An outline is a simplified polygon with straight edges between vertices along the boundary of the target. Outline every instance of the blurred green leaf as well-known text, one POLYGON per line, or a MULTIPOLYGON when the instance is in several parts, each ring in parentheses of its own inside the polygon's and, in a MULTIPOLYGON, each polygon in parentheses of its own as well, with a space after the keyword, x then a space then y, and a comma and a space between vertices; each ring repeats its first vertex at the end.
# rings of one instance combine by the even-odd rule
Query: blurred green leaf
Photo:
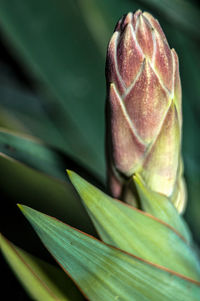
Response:
POLYGON ((131 206, 129 206, 108 196, 73 172, 69 171, 68 172, 70 179, 80 195, 93 222, 101 237, 104 241, 125 251, 131 253, 144 259, 163 266, 189 277, 193 279, 200 279, 200 268, 198 260, 193 251, 172 228, 158 220, 131 206))
POLYGON ((1 250, 5 258, 27 292, 34 300, 45 301, 66 300, 73 301, 84 300, 83 296, 80 293, 69 277, 61 270, 31 255, 23 250, 19 248, 14 245, 1 235, 0 236, 0 240, 1 250))
POLYGON ((1 106, 0 107, 0 127, 3 127, 9 130, 11 130, 17 132, 27 133, 27 130, 21 122, 21 121, 16 118, 12 113, 1 106))
MULTIPOLYGON (((85 173, 89 174, 89 173, 84 166, 80 166, 79 160, 73 160, 77 159, 76 154, 73 153, 69 158, 68 154, 73 144, 73 147, 79 149, 82 153, 81 142, 79 139, 74 139, 73 130, 66 124, 64 128, 59 126, 58 121, 61 117, 55 109, 53 115, 48 113, 52 110, 52 106, 49 102, 46 106, 43 106, 41 98, 37 95, 19 85, 19 84, 14 77, 10 69, 0 64, 0 94, 1 98, 0 103, 0 127, 4 127, 12 131, 14 135, 21 136, 22 132, 24 134, 32 135, 43 140, 43 145, 48 142, 48 147, 57 154, 55 158, 59 159, 58 165, 63 172, 56 170, 53 174, 61 177, 66 180, 65 170, 66 166, 73 166, 74 170, 77 167, 82 169, 85 173), (70 137, 66 140, 64 137, 64 132, 68 131, 70 137)), ((10 154, 9 150, 3 147, 3 152, 10 154)), ((25 159, 25 158, 19 151, 17 155, 25 159)), ((15 152, 11 152, 12 158, 15 154, 15 152)), ((29 157, 29 163, 33 160, 29 157)), ((37 169, 41 170, 39 164, 37 169)), ((93 176, 97 173, 93 171, 93 176)), ((30 148, 29 152, 33 154, 30 148)), ((94 180, 98 180, 96 176, 94 180)), ((50 171, 47 165, 46 168, 50 171)))
POLYGON ((0 128, 0 152, 4 153, 9 156, 33 168, 55 177, 62 180, 66 180, 65 169, 65 165, 66 163, 63 156, 57 151, 49 147, 43 143, 41 141, 29 136, 16 134, 10 131, 0 128))
POLYGON ((167 19, 175 24, 178 24, 180 28, 185 30, 189 32, 190 34, 199 39, 200 39, 200 34, 199 19, 200 11, 198 6, 194 4, 194 2, 186 0, 161 0, 163 1, 155 0, 150 0, 152 1, 144 0, 137 0, 137 2, 144 4, 150 9, 153 10, 153 9, 163 16, 167 19))
POLYGON ((83 18, 86 25, 93 38, 102 54, 103 57, 105 57, 107 43, 110 38, 108 23, 106 16, 106 10, 103 10, 99 5, 99 1, 89 0, 77 0, 78 5, 82 13, 83 18))
MULTIPOLYGON (((92 0, 47 1, 19 0, 10 1, 2 0, 0 4, 0 20, 5 38, 10 40, 10 50, 15 57, 20 57, 24 65, 29 66, 29 72, 35 74, 38 82, 46 85, 40 87, 45 93, 45 97, 40 97, 15 85, 8 79, 7 84, 0 76, 0 96, 3 109, 0 113, 0 125, 5 125, 12 130, 21 131, 39 137, 52 146, 65 151, 72 157, 89 167, 94 172, 104 179, 103 140, 104 76, 104 52, 116 22, 122 14, 141 8, 150 10, 163 26, 171 46, 179 53, 183 91, 184 130, 183 135, 183 146, 186 178, 188 185, 189 200, 186 215, 198 240, 199 238, 199 214, 200 174, 198 168, 200 162, 199 151, 200 144, 199 135, 199 87, 199 46, 195 48, 193 37, 199 39, 199 9, 193 5, 194 1, 177 0, 153 1, 139 0, 135 1, 125 0, 104 0, 100 1, 92 0), (177 30, 179 29, 189 33, 188 37, 177 30)), ((0 158, 2 193, 13 198, 14 202, 26 200, 28 204, 65 220, 69 218, 75 226, 78 223, 74 214, 71 220, 70 213, 71 207, 67 205, 66 214, 66 193, 57 185, 52 189, 50 180, 44 180, 43 176, 34 174, 33 178, 38 177, 38 181, 31 179, 33 170, 11 160, 7 160, 0 158), (58 203, 55 199, 56 194, 56 188, 59 196, 58 203)), ((176 300, 192 300, 184 288, 183 297, 176 300)), ((72 205, 76 196, 72 192, 72 205)), ((82 208, 77 210, 77 219, 82 208)), ((161 296, 158 300, 165 300, 165 296, 161 296)), ((139 300, 148 299, 148 291, 147 297, 139 300)), ((173 295, 170 300, 175 300, 173 295)))
POLYGON ((67 149, 67 143, 62 136, 61 130, 56 127, 56 118, 51 119, 49 115, 52 109, 50 103, 43 104, 44 100, 43 98, 38 96, 35 92, 29 90, 23 86, 19 84, 16 77, 10 69, 4 64, 0 64, 0 92, 1 98, 0 125, 14 131, 33 135, 44 140, 44 141, 52 146, 62 149, 66 151, 67 149))
POLYGON ((155 265, 117 249, 107 245, 51 217, 25 206, 20 205, 20 209, 32 225, 42 241, 55 258, 60 264, 71 276, 90 300, 100 301, 101 300, 150 300, 154 301, 158 300, 197 301, 200 291, 200 282, 192 281, 179 275, 155 265))
POLYGON ((200 225, 200 220, 199 216, 200 208, 200 158, 199 152, 200 146, 199 132, 200 128, 200 88, 199 81, 200 59, 199 55, 200 51, 199 44, 195 45, 192 40, 182 35, 175 34, 174 38, 179 48, 179 53, 181 65, 181 71, 183 95, 183 153, 188 193, 188 201, 186 213, 186 217, 189 223, 197 241, 200 243, 200 237, 199 233, 200 225))
MULTIPOLYGON (((73 137, 74 140, 78 139, 82 148, 77 148, 71 145, 70 153, 79 158, 80 161, 96 172, 99 176, 103 177, 105 172, 103 137, 104 123, 103 119, 104 113, 104 105, 105 93, 102 89, 103 75, 102 61, 97 59, 98 49, 92 39, 82 16, 78 9, 77 4, 71 0, 64 2, 60 0, 56 1, 50 0, 37 1, 15 0, 11 2, 2 0, 0 3, 0 15, 2 27, 4 32, 17 50, 16 55, 22 58, 29 68, 45 86, 57 99, 57 105, 66 117, 66 121, 68 125, 73 131, 73 136, 69 135, 69 141, 73 137), (96 69, 101 70, 97 75, 96 69)), ((66 141, 68 136, 66 131, 66 141)))
POLYGON ((133 178, 134 182, 135 182, 138 193, 140 197, 141 205, 143 209, 144 210, 157 218, 168 224, 178 231, 186 240, 186 241, 190 243, 191 241, 191 236, 188 228, 184 221, 177 211, 173 204, 163 195, 157 193, 149 189, 142 180, 143 179, 137 173, 133 178))
POLYGON ((72 186, 69 182, 63 182, 33 169, 3 154, 0 154, 0 161, 1 171, 0 175, 1 193, 10 197, 15 203, 21 201, 30 206, 34 206, 40 210, 44 210, 49 213, 68 221, 73 225, 82 229, 90 233, 94 234, 94 229, 86 212, 72 186))

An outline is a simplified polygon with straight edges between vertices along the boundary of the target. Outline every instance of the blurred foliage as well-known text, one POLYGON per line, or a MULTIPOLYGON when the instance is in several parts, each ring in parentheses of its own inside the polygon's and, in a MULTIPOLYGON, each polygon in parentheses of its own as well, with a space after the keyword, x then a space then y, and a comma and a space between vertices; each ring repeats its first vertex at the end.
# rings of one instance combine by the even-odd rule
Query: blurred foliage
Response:
MULTIPOLYGON (((60 212, 49 205, 49 214, 67 219, 71 214, 74 225, 81 215, 74 216, 74 212, 69 205, 72 200, 64 191, 69 185, 68 181, 65 188, 57 181, 59 200, 55 199, 57 195, 53 183, 49 191, 47 181, 65 180, 65 169, 69 168, 78 171, 89 170, 88 177, 101 186, 105 184, 104 131, 104 110, 106 89, 104 75, 106 48, 116 22, 125 13, 139 9, 147 10, 158 18, 171 47, 175 48, 179 56, 183 95, 183 152, 185 167, 185 173, 188 189, 188 203, 185 215, 197 242, 199 242, 200 216, 200 141, 199 137, 200 123, 200 86, 199 81, 200 59, 200 9, 195 1, 177 0, 151 1, 141 0, 32 0, 0 0, 0 21, 2 37, 1 41, 0 74, 0 126, 10 130, 12 135, 16 133, 34 136, 44 141, 44 146, 30 140, 23 142, 23 136, 17 136, 12 139, 3 130, 0 134, 0 151, 12 158, 21 162, 6 160, 3 156, 0 162, 1 178, 1 196, 5 209, 11 209, 12 224, 17 226, 15 232, 21 232, 23 227, 15 208, 16 201, 32 205, 40 211, 44 207, 50 193, 50 204, 57 202, 58 207, 62 208, 60 212), (31 181, 31 172, 38 173, 35 169, 39 169, 41 181, 45 181, 44 188, 40 181, 36 182, 35 175, 31 181), (39 162, 36 155, 42 150, 43 156, 39 162), (44 157, 49 160, 43 162, 44 157)), ((4 233, 13 239, 14 235, 8 221, 8 217, 2 216, 4 233)), ((18 235, 14 242, 24 246, 18 235)), ((27 247, 30 240, 27 234, 27 247)), ((37 253, 37 247, 33 252, 37 253)))

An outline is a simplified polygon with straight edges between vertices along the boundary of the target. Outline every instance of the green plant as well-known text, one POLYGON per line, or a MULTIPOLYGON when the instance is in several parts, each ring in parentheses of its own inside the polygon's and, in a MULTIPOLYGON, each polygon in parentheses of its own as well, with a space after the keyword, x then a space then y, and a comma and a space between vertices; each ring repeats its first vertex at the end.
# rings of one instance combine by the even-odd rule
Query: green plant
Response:
MULTIPOLYGON (((116 122, 120 115, 120 110, 115 117, 113 113, 108 118, 108 134, 108 142, 113 141, 108 147, 109 156, 108 167, 109 178, 111 168, 120 191, 119 196, 127 199, 128 190, 131 189, 131 201, 134 196, 134 202, 140 210, 112 198, 73 172, 68 171, 69 177, 80 196, 84 206, 94 225, 102 241, 96 239, 47 215, 23 205, 18 206, 29 221, 47 248, 61 266, 73 279, 85 296, 91 300, 197 300, 200 290, 199 285, 200 269, 197 257, 193 248, 193 243, 190 232, 182 217, 175 207, 174 195, 179 199, 177 208, 182 210, 185 199, 184 193, 179 194, 182 175, 180 152, 180 133, 174 137, 178 138, 178 142, 172 149, 173 167, 171 194, 162 193, 163 183, 167 180, 161 180, 161 186, 157 182, 152 186, 145 174, 146 165, 140 164, 139 168, 133 168, 132 156, 134 153, 129 143, 125 148, 131 155, 119 150, 127 137, 127 132, 118 139, 116 144, 114 138, 124 126, 124 118, 120 119, 121 123, 116 126, 116 122), (130 170, 121 169, 121 161, 126 155, 130 160, 127 165, 130 170), (124 185, 127 190, 124 197, 120 192, 124 185), (154 188, 155 184, 161 191, 154 188), (120 152, 120 157, 114 154, 120 152)), ((32 297, 38 300, 80 300, 84 298, 65 274, 61 270, 34 257, 20 249, 1 237, 1 242, 3 253, 32 297)), ((58 197, 57 202, 73 197, 73 201, 69 202, 68 206, 70 223, 71 213, 78 214, 83 226, 87 221, 87 216, 82 209, 77 196, 69 182, 65 184, 60 181, 54 182, 53 179, 28 169, 17 161, 10 160, 4 155, 1 161, 9 168, 9 163, 12 169, 20 170, 24 177, 33 179, 36 186, 42 183, 48 201, 58 197), (73 211, 70 206, 74 206, 73 211)), ((50 176, 62 164, 62 156, 40 142, 14 134, 8 131, 2 130, 1 140, 5 141, 12 140, 12 145, 30 152, 34 149, 34 153, 37 154, 37 160, 33 163, 38 170, 48 172, 50 176)), ((176 108, 178 117, 172 125, 172 133, 176 125, 181 132, 181 113, 179 100, 173 98, 169 105, 176 108)), ((160 158, 159 147, 153 162, 153 169, 147 170, 150 175, 154 175, 156 166, 160 166, 163 162, 157 164, 160 158)), ((108 61, 108 66, 111 70, 108 80, 108 89, 110 82, 114 82, 113 77, 112 63, 108 61)), ((25 162, 30 160, 25 151, 21 155, 25 162)), ((63 174, 58 172, 57 178, 63 178, 63 174)), ((167 143, 174 143, 176 139, 167 140, 167 143)), ((126 54, 122 53, 122 60, 126 60, 126 54)), ((162 145, 165 150, 165 139, 162 145)), ((115 197, 115 189, 111 190, 115 197)), ((129 14, 125 20, 133 15, 129 14)), ((109 96, 112 102, 114 97, 109 96)), ((125 67, 126 72, 129 66, 125 67)))

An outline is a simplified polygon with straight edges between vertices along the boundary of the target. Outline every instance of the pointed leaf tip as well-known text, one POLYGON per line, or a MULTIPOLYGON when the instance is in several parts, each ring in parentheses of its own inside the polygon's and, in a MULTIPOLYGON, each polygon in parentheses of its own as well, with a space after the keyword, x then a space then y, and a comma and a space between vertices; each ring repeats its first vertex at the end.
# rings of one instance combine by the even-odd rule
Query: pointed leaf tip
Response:
POLYGON ((22 211, 23 213, 24 210, 23 205, 18 203, 17 204, 17 205, 21 212, 22 211))
POLYGON ((68 175, 71 182, 77 191, 79 191, 79 186, 85 183, 87 183, 87 181, 81 178, 76 172, 69 170, 67 170, 68 175))
POLYGON ((70 179, 71 179, 72 175, 73 177, 74 172, 72 170, 68 169, 66 169, 66 171, 70 179))
POLYGON ((72 278, 77 284, 89 300, 114 300, 114 296, 119 296, 119 300, 141 300, 146 299, 147 293, 150 300, 162 300, 160 299, 172 300, 175 295, 177 301, 195 300, 199 292, 198 282, 148 262, 103 243, 55 219, 30 208, 31 207, 24 206, 28 219, 36 231, 43 243, 62 267, 72 278))
MULTIPOLYGON (((134 255, 142 258, 175 271, 189 277, 194 278, 193 270, 196 270, 196 265, 197 261, 195 255, 193 254, 180 233, 171 226, 157 218, 156 219, 151 216, 146 214, 110 197, 100 190, 75 173, 74 172, 71 181, 81 198, 82 202, 90 217, 99 235, 104 242, 110 245, 114 246, 134 255), (157 253, 157 249, 159 249, 160 253, 157 253)), ((159 199, 161 203, 164 201, 159 199)), ((139 185, 140 183, 139 178, 138 180, 139 185)))
POLYGON ((148 188, 145 184, 142 177, 141 178, 140 174, 135 174, 133 177, 133 181, 135 182, 136 186, 136 188, 140 197, 141 203, 143 210, 149 213, 155 217, 161 220, 165 223, 167 224, 177 231, 187 242, 189 245, 191 242, 191 235, 189 230, 183 220, 174 206, 174 204, 167 197, 148 188))
POLYGON ((68 169, 66 169, 66 172, 69 178, 70 178, 72 171, 68 169))
POLYGON ((33 300, 43 301, 44 300, 53 301, 57 300, 68 301, 81 301, 85 300, 77 288, 72 281, 61 269, 42 260, 28 253, 22 249, 17 247, 8 240, 0 233, 0 242, 2 254, 24 288, 33 300))

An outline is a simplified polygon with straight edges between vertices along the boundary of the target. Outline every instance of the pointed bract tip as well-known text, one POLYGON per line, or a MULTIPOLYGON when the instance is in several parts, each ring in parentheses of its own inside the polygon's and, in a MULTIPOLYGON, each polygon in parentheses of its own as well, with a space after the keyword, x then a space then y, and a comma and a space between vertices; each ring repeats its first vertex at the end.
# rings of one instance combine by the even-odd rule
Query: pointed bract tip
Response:
POLYGON ((134 22, 141 16, 143 15, 142 11, 140 9, 136 11, 133 15, 134 22))
POLYGON ((142 10, 138 9, 134 14, 135 15, 141 15, 142 14, 142 10))
POLYGON ((130 12, 129 13, 124 15, 118 22, 115 28, 115 32, 116 31, 120 32, 123 31, 127 24, 131 23, 133 18, 133 14, 134 13, 130 12))
POLYGON ((133 14, 134 13, 130 12, 125 16, 123 23, 124 23, 124 25, 128 24, 132 22, 133 14))
POLYGON ((143 17, 144 17, 149 21, 153 19, 158 22, 158 20, 152 16, 149 12, 145 11, 142 13, 143 17))
POLYGON ((142 15, 142 11, 141 10, 137 10, 135 13, 131 12, 128 13, 123 16, 118 22, 115 28, 115 31, 123 31, 128 24, 132 24, 131 25, 135 24, 136 20, 142 15))

